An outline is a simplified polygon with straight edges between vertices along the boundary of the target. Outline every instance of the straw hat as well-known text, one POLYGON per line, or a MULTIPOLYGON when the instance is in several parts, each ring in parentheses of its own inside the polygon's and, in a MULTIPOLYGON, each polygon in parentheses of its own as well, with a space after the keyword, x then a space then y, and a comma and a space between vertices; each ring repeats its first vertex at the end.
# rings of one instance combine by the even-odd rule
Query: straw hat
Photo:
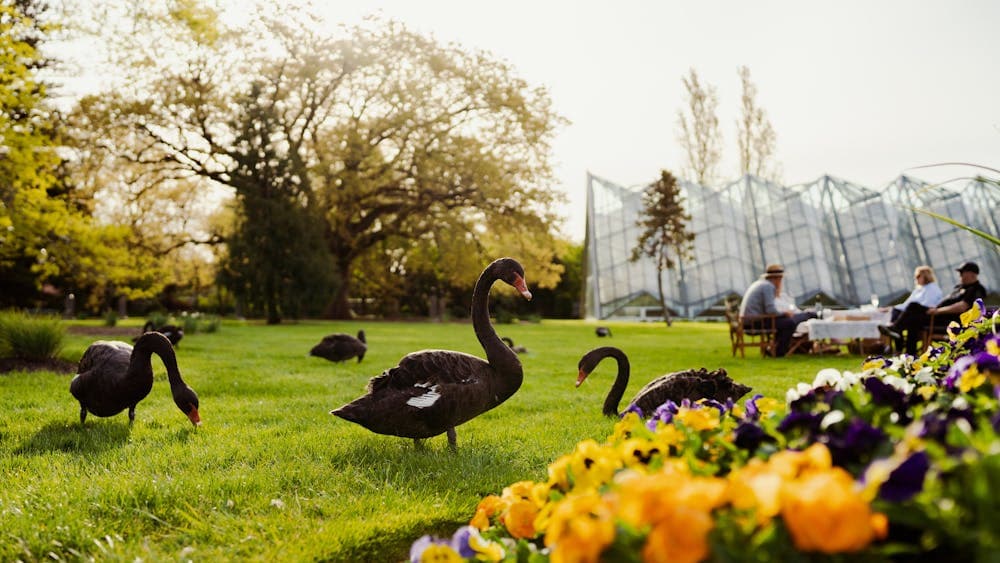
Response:
POLYGON ((779 278, 783 277, 784 271, 783 266, 779 264, 771 264, 766 267, 765 273, 761 277, 768 278, 779 278))

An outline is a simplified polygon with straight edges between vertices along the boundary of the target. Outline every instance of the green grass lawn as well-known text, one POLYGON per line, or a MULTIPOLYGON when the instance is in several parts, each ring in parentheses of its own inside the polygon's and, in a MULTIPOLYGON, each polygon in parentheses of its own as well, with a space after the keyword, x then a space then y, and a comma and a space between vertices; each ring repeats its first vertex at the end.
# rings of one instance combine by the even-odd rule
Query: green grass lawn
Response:
MULTIPOLYGON (((157 384, 136 410, 136 422, 130 429, 125 412, 109 419, 89 416, 85 428, 78 425, 79 406, 67 390, 71 376, 44 372, 0 374, 0 480, 0 560, 80 559, 119 560, 402 560, 413 540, 425 533, 448 534, 471 517, 480 498, 522 479, 542 480, 548 464, 585 438, 605 439, 614 423, 601 415, 601 405, 616 373, 614 360, 605 360, 580 389, 574 388, 577 361, 584 352, 599 345, 617 345, 631 357, 632 377, 625 401, 654 376, 686 368, 725 368, 733 378, 766 395, 783 399, 785 389, 799 381, 810 381, 820 368, 859 369, 861 357, 806 357, 764 359, 750 351, 745 360, 731 357, 727 326, 719 323, 613 324, 614 338, 597 339, 593 325, 580 321, 546 321, 539 324, 501 325, 497 330, 530 350, 522 359, 526 379, 520 391, 501 406, 457 428, 458 452, 449 452, 444 435, 428 440, 426 450, 416 450, 411 440, 375 434, 327 413, 361 394, 369 377, 395 365, 405 353, 426 348, 454 349, 484 356, 469 323, 307 322, 274 326, 226 322, 217 333, 187 335, 176 350, 183 379, 199 393, 203 425, 196 430, 173 404, 162 364, 154 357, 157 384), (355 331, 365 329, 370 348, 362 363, 335 364, 306 354, 325 333, 355 331)), ((64 356, 75 361, 95 337, 70 334, 64 356)))

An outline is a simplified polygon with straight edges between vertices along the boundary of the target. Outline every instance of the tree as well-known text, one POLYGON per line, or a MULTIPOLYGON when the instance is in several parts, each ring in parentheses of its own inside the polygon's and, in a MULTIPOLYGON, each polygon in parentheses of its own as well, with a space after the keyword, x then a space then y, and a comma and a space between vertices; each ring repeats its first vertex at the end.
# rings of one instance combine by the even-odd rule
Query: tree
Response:
POLYGON ((738 70, 742 85, 741 108, 741 117, 736 123, 738 148, 741 174, 752 174, 759 177, 777 181, 780 175, 779 167, 773 160, 775 154, 776 134, 764 110, 758 106, 756 100, 757 86, 751 81, 749 67, 741 66, 738 70))
POLYGON ((663 170, 659 179, 646 188, 642 195, 643 209, 637 223, 643 230, 639 237, 637 245, 632 251, 630 260, 636 261, 644 255, 654 259, 656 263, 659 298, 667 326, 671 325, 671 318, 666 303, 663 287, 663 271, 674 268, 676 259, 681 260, 690 256, 695 234, 687 229, 687 223, 691 220, 691 216, 685 212, 676 178, 669 171, 663 170))
POLYGON ((686 111, 679 109, 677 123, 678 129, 677 138, 685 152, 685 172, 691 178, 704 186, 715 180, 717 171, 721 158, 721 148, 722 142, 721 131, 716 113, 718 102, 715 88, 709 85, 702 85, 695 70, 691 68, 687 77, 682 78, 686 94, 686 111))
MULTIPOLYGON (((505 241, 503 255, 520 239, 543 242, 555 220, 552 208, 559 198, 551 191, 550 141, 562 119, 553 112, 545 89, 530 89, 507 65, 481 53, 468 53, 454 46, 443 46, 396 23, 378 21, 347 29, 342 37, 331 37, 303 16, 282 13, 283 19, 260 17, 251 31, 236 32, 221 28, 225 17, 214 18, 188 1, 188 9, 165 18, 146 17, 145 22, 160 22, 157 37, 143 37, 144 43, 161 47, 186 37, 190 46, 161 59, 143 56, 134 61, 143 74, 127 87, 103 96, 118 117, 114 123, 136 138, 129 145, 116 147, 120 158, 177 175, 194 175, 231 188, 238 198, 241 228, 249 228, 251 192, 288 213, 301 213, 302 225, 311 224, 317 213, 323 219, 322 236, 309 235, 313 244, 324 244, 331 258, 324 268, 341 276, 329 312, 338 318, 350 315, 349 299, 358 259, 389 241, 418 240, 442 225, 459 225, 478 240, 501 234, 505 241), (260 110, 243 114, 247 99, 254 100, 260 110)), ((247 268, 260 267, 261 253, 247 268)))

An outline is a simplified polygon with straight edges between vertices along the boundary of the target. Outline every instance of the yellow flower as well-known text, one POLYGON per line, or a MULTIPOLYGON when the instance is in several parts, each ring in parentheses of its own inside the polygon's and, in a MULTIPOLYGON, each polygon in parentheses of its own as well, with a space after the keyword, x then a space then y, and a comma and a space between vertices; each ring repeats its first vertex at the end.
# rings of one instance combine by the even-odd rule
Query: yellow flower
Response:
POLYGON ((780 512, 780 494, 783 481, 781 475, 771 469, 769 465, 759 459, 751 459, 745 466, 731 473, 728 477, 730 487, 729 492, 733 506, 739 509, 754 509, 758 522, 764 524, 780 512))
POLYGON ((782 515, 796 548, 805 551, 818 551, 829 554, 858 551, 865 548, 877 537, 884 537, 887 523, 884 515, 872 513, 869 505, 856 490, 853 478, 845 470, 836 467, 826 470, 810 471, 799 479, 785 483, 782 492, 782 515))
POLYGON ((916 393, 920 396, 926 401, 928 401, 935 395, 937 391, 937 387, 933 385, 924 385, 916 388, 916 393))
POLYGON ((443 544, 432 544, 424 550, 420 558, 420 563, 460 563, 464 561, 462 557, 450 546, 443 544))
POLYGON ((501 516, 501 520, 506 528, 510 535, 516 539, 527 538, 533 538, 536 534, 534 522, 539 510, 531 500, 516 500, 510 506, 505 513, 501 516))
POLYGON ((669 452, 671 447, 680 447, 686 438, 683 432, 672 424, 665 424, 659 423, 655 432, 655 440, 664 447, 663 451, 665 454, 669 452))
POLYGON ((478 505, 474 516, 468 525, 475 527, 480 530, 484 530, 490 526, 490 518, 500 510, 502 509, 502 502, 500 497, 496 495, 489 495, 482 499, 478 505))
POLYGON ((569 472, 574 481, 573 485, 576 490, 597 489, 610 481, 616 470, 622 466, 622 461, 615 448, 608 446, 603 446, 591 439, 578 443, 576 450, 571 457, 569 465, 569 472))
POLYGON ((568 471, 572 455, 563 455, 550 464, 547 470, 548 474, 548 486, 564 492, 569 492, 569 478, 568 471))
POLYGON ((629 411, 614 426, 612 437, 614 442, 621 442, 631 438, 638 433, 644 433, 645 429, 642 419, 634 412, 629 411))
POLYGON ((794 478, 804 471, 811 469, 826 469, 832 466, 831 455, 825 445, 817 443, 802 451, 785 450, 772 455, 767 462, 771 469, 784 478, 789 479, 794 478))
POLYGON ((535 483, 531 481, 519 481, 504 488, 501 495, 501 498, 509 503, 519 500, 527 500, 531 499, 535 483))
POLYGON ((963 392, 968 392, 983 384, 986 380, 986 374, 979 371, 977 366, 973 363, 960 377, 958 383, 959 389, 963 392))
POLYGON ((661 522, 654 526, 647 537, 646 542, 642 550, 642 558, 643 562, 662 563, 696 563, 706 558, 709 554, 709 546, 707 537, 713 526, 713 520, 708 512, 681 506, 672 511, 670 518, 661 522))
POLYGON ((504 548, 500 543, 488 540, 478 534, 471 534, 469 538, 469 547, 476 551, 476 560, 495 561, 502 561, 506 554, 504 548))
POLYGON ((762 418, 766 417, 782 408, 784 403, 771 397, 762 397, 756 401, 757 407, 761 414, 762 418))
POLYGON ((638 528, 659 523, 671 519, 677 510, 684 508, 709 512, 726 501, 727 483, 719 478, 693 476, 677 465, 667 464, 661 472, 645 475, 635 472, 623 472, 617 482, 619 486, 612 499, 620 519, 638 528))
POLYGON ((545 537, 545 545, 551 547, 551 562, 556 563, 579 563, 598 562, 601 552, 614 540, 614 516, 611 509, 597 492, 590 491, 585 493, 568 496, 557 504, 553 510, 545 537))
POLYGON ((681 407, 673 419, 683 422, 684 425, 697 431, 710 430, 717 428, 719 425, 719 411, 713 408, 708 408, 690 409, 681 407))
POLYGON ((626 466, 640 469, 646 467, 652 460, 655 456, 665 454, 664 446, 657 441, 635 438, 626 440, 619 446, 621 458, 626 466))

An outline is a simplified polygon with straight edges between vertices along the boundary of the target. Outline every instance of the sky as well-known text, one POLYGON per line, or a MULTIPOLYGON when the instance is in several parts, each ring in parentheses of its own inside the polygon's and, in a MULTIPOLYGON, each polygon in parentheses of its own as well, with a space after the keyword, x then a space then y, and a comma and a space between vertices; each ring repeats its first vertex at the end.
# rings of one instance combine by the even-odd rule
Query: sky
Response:
POLYGON ((498 3, 475 0, 318 0, 314 3, 331 23, 353 23, 370 14, 380 14, 440 40, 487 51, 511 63, 520 77, 549 91, 555 110, 571 121, 555 137, 552 156, 557 182, 552 188, 568 195, 563 233, 574 241, 583 241, 587 172, 623 185, 647 184, 664 168, 679 173, 684 160, 676 138, 677 113, 685 105, 682 78, 694 67, 702 81, 717 88, 723 143, 722 179, 738 178, 735 132, 741 93, 737 68, 746 65, 758 90, 757 102, 766 112, 777 134, 777 158, 785 185, 807 183, 826 173, 879 191, 902 173, 934 182, 981 172, 970 168, 949 166, 914 170, 917 166, 956 161, 1000 168, 1000 36, 994 27, 1000 19, 1000 2, 899 0, 821 2, 797 0, 718 1, 673 1, 507 0, 498 3))

